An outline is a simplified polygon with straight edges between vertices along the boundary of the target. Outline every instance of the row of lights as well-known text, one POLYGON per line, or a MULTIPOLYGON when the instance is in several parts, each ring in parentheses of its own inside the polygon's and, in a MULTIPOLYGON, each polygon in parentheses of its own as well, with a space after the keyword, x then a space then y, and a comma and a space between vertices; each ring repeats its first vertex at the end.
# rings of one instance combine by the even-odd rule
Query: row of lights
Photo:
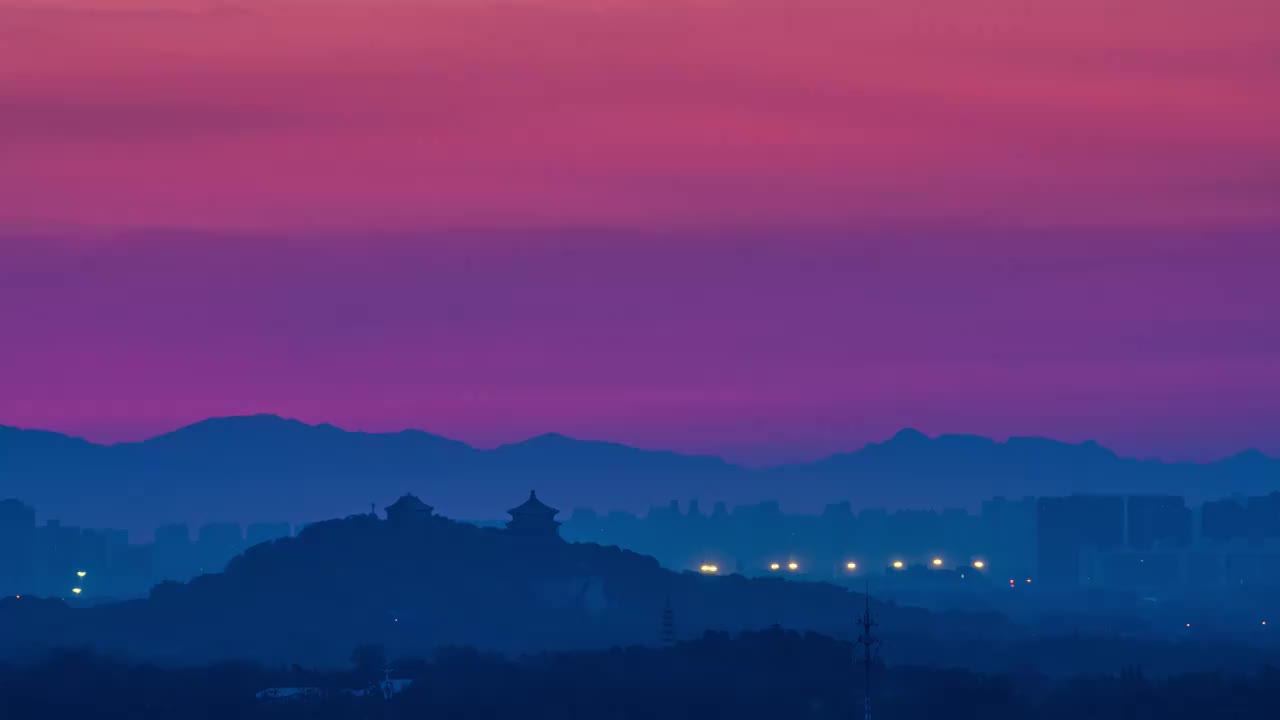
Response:
MULTIPOLYGON (((972 561, 971 566, 977 570, 983 570, 987 567, 985 561, 979 559, 972 561)), ((935 568, 942 568, 944 564, 944 560, 940 557, 935 557, 930 560, 930 565, 935 568)), ((906 568, 905 562, 901 560, 895 560, 891 562, 891 567, 896 570, 902 570, 906 568)), ((856 563, 850 562, 845 566, 850 570, 855 570, 857 566, 856 563)))
MULTIPOLYGON (((705 574, 715 574, 719 572, 718 565, 710 563, 703 563, 698 570, 705 574)), ((771 562, 767 568, 772 572, 777 572, 783 569, 782 563, 771 562)), ((984 570, 987 564, 982 560, 974 560, 972 564, 973 569, 984 570)), ((786 566, 787 571, 795 572, 799 570, 799 563, 791 560, 786 566)), ((945 562, 940 557, 936 557, 931 560, 931 565, 936 568, 941 568, 945 562)), ((896 570, 901 570, 905 568, 905 563, 901 560, 894 560, 891 565, 896 570)), ((849 571, 856 571, 859 565, 853 561, 848 561, 844 567, 849 571)))
MULTIPOLYGON (((1260 623, 1261 626, 1267 626, 1268 624, 1267 620, 1262 620, 1260 623)), ((1188 622, 1189 623, 1185 623, 1185 627, 1189 629, 1192 625, 1188 622)))

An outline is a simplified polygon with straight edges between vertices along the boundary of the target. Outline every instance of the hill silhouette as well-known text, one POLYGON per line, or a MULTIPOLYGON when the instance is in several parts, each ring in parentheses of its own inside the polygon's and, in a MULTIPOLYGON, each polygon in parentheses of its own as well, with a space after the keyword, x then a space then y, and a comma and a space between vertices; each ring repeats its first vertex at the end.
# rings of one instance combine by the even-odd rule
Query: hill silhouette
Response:
MULTIPOLYGON (((72 608, 59 601, 28 598, 0 598, 0 655, 71 646, 134 657, 187 662, 246 657, 265 661, 341 664, 358 644, 377 643, 396 655, 427 653, 436 648, 462 645, 507 652, 594 648, 634 644, 658 644, 662 611, 670 603, 679 629, 689 638, 708 630, 736 631, 779 624, 835 634, 850 634, 862 598, 836 586, 734 576, 713 577, 663 570, 654 559, 612 547, 564 542, 555 537, 532 537, 494 528, 483 528, 434 515, 390 520, 366 514, 312 524, 297 536, 255 546, 233 560, 223 573, 200 576, 187 583, 166 582, 155 587, 148 598, 88 608, 72 608)), ((938 630, 928 612, 875 605, 888 622, 924 633, 938 630)))
POLYGON ((427 432, 363 433, 262 415, 207 420, 142 442, 102 446, 60 434, 0 427, 0 473, 4 495, 22 498, 46 515, 77 524, 122 526, 142 531, 176 520, 298 521, 345 515, 366 508, 372 500, 412 489, 452 516, 482 519, 496 517, 534 485, 566 506, 641 511, 674 498, 745 503, 774 499, 795 510, 816 510, 826 503, 853 497, 858 507, 972 507, 985 497, 1100 492, 1151 492, 1181 494, 1193 500, 1240 494, 1262 494, 1280 486, 1280 461, 1251 450, 1213 463, 1171 463, 1123 458, 1093 442, 1073 444, 1038 438, 1013 438, 1004 442, 968 435, 928 436, 906 429, 887 441, 814 462, 751 470, 712 457, 647 450, 550 434, 486 451, 427 432))

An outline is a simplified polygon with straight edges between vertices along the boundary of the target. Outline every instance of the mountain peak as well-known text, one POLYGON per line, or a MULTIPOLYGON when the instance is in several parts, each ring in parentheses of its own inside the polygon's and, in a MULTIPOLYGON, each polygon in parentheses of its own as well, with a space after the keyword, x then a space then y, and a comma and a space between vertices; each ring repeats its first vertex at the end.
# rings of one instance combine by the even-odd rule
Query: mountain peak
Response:
POLYGON ((323 425, 313 426, 294 419, 288 419, 277 415, 264 413, 251 415, 215 417, 184 426, 174 431, 143 441, 147 444, 169 444, 194 439, 214 439, 232 437, 257 437, 265 434, 276 435, 286 432, 298 434, 312 430, 317 431, 336 430, 333 426, 323 425))
POLYGON ((905 444, 907 443, 916 444, 928 442, 930 439, 927 435, 913 428, 903 428, 893 435, 888 442, 896 444, 905 444))

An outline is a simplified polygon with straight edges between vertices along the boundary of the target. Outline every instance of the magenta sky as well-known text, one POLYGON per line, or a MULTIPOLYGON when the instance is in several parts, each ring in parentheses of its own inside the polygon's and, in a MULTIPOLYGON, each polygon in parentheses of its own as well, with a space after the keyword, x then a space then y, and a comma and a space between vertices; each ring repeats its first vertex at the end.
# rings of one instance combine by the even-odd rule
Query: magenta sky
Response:
POLYGON ((910 424, 926 431, 1094 438, 1128 453, 1204 459, 1252 446, 1280 454, 1280 8, 1273 0, 845 0, 0 0, 0 423, 66 430, 105 440, 137 438, 210 415, 266 411, 369 430, 419 426, 487 446, 547 430, 768 462, 851 448, 910 424))

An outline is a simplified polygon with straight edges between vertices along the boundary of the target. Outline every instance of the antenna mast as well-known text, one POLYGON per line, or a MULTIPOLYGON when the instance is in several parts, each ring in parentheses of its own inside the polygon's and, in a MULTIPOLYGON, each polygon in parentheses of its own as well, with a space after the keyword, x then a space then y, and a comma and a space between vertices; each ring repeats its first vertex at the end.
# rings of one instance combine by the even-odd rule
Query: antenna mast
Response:
POLYGON ((861 632, 856 644, 862 646, 863 650, 864 678, 864 720, 872 720, 871 689, 871 678, 874 649, 879 645, 879 639, 874 636, 873 630, 877 624, 871 613, 869 598, 869 579, 864 590, 864 612, 858 622, 861 632))
POLYGON ((667 646, 674 645, 676 640, 674 621, 674 612, 671 603, 670 596, 668 596, 661 616, 660 637, 660 641, 662 645, 667 646))

